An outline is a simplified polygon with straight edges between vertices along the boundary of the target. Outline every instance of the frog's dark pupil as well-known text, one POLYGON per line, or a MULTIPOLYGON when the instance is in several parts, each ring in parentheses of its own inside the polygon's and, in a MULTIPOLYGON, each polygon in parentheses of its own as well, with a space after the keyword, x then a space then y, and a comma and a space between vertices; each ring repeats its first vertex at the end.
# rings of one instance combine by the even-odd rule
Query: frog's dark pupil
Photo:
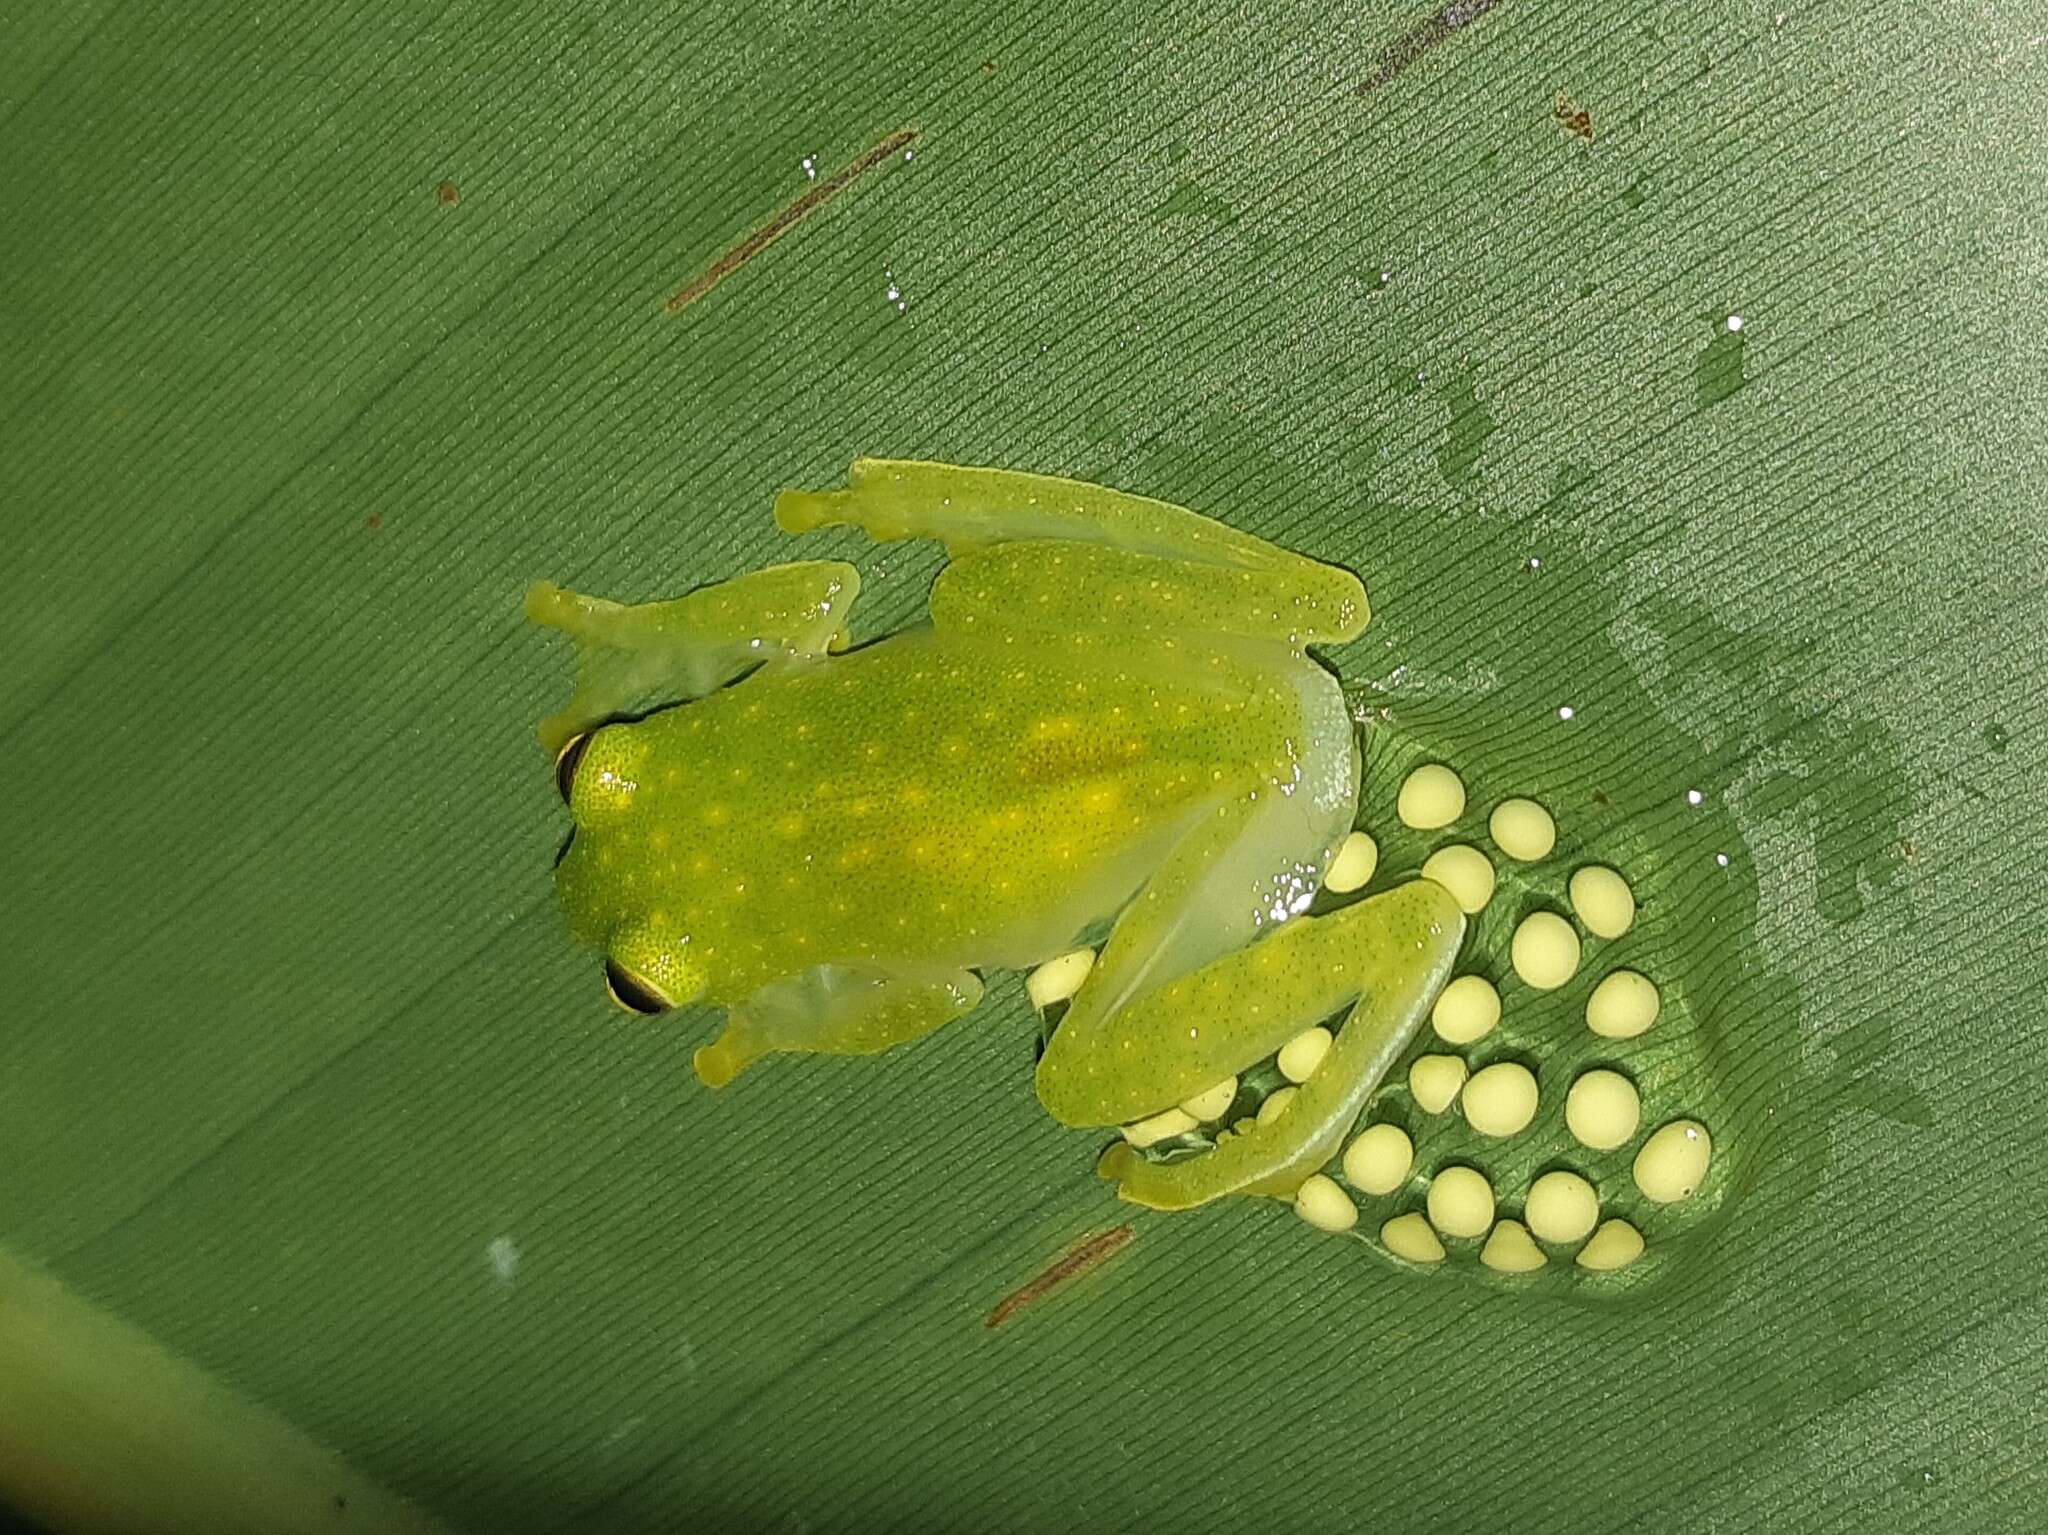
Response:
POLYGON ((587 749, 591 734, 586 733, 571 740, 558 756, 556 764, 557 787, 565 804, 570 802, 576 771, 587 749))
POLYGON ((645 1014, 656 1014, 667 1011, 669 1003, 638 978, 608 959, 605 968, 608 982, 614 994, 623 1005, 633 1011, 645 1014))

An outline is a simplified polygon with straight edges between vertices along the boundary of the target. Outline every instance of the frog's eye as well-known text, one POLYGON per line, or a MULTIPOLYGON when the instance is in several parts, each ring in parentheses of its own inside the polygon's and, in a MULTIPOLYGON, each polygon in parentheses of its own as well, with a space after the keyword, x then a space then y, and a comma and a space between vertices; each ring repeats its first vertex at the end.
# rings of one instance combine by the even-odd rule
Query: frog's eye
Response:
POLYGON ((673 1004, 661 992, 614 961, 607 959, 605 966, 606 987, 613 1001, 624 1010, 643 1015, 655 1015, 669 1010, 673 1004))
POLYGON ((558 753, 555 764, 555 773, 558 790, 565 804, 570 802, 576 772, 591 740, 591 732, 584 732, 571 738, 558 753))

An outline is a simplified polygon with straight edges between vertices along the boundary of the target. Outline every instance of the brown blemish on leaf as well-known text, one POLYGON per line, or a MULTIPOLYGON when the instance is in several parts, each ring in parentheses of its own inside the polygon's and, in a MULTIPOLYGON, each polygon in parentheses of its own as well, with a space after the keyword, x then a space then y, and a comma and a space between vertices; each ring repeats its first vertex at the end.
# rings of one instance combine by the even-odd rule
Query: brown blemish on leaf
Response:
POLYGON ((364 527, 368 530, 374 532, 382 529, 384 522, 381 514, 371 513, 364 519, 364 527))
POLYGON ((673 314, 688 306, 861 176, 912 144, 919 137, 915 129, 905 128, 897 131, 828 177, 822 179, 682 287, 666 302, 665 313, 673 314))
POLYGON ((1558 121, 1570 132, 1588 142, 1592 142, 1595 136, 1594 122, 1589 111, 1572 101, 1569 96, 1560 93, 1556 99, 1554 111, 1558 121))
POLYGON ((455 206, 460 200, 459 187, 451 180, 443 180, 436 186, 435 195, 438 203, 445 207, 455 206))
POLYGON ((1003 1298, 988 1314, 984 1322, 985 1329, 993 1329, 1025 1306, 1042 1297, 1058 1286, 1098 1265, 1128 1243, 1134 1234, 1132 1226, 1121 1225, 1077 1242, 1037 1276, 1003 1298))
POLYGON ((994 73, 997 68, 997 62, 992 58, 983 60, 980 67, 984 73, 994 73))
POLYGON ((1453 0, 1390 44, 1381 54, 1372 72, 1357 89, 1357 95, 1367 95, 1392 82, 1429 52, 1461 29, 1496 7, 1501 0, 1453 0))

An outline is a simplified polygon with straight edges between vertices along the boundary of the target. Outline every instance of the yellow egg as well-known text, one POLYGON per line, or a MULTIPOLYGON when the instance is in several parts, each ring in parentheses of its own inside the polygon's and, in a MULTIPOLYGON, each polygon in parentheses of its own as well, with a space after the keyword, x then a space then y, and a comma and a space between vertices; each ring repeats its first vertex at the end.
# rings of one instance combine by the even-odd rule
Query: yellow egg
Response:
POLYGON ((1494 842, 1506 856, 1520 862, 1533 862, 1547 856, 1555 846, 1556 830, 1554 820, 1541 804, 1526 798, 1512 798, 1497 805, 1490 819, 1489 830, 1494 842))
POLYGON ((1315 1026, 1292 1037, 1278 1052, 1276 1063, 1283 1076, 1293 1083, 1305 1082, 1327 1055, 1333 1044, 1333 1036, 1327 1028, 1315 1026))
POLYGON ((1351 1229, 1358 1221, 1358 1211, 1350 1197, 1334 1180, 1323 1174, 1311 1174, 1296 1192, 1293 1205, 1297 1214, 1311 1225, 1326 1231, 1341 1231, 1351 1229))
POLYGON ((1620 1269, 1635 1261, 1644 1252, 1645 1244, 1640 1233, 1624 1219, 1610 1219, 1602 1224, 1577 1255, 1576 1263, 1589 1270, 1604 1272, 1620 1269))
POLYGON ((1587 866, 1576 871, 1569 882, 1568 893, 1574 911, 1589 931, 1602 938, 1618 938, 1628 931, 1634 920, 1636 905, 1632 891, 1621 875, 1612 869, 1600 866, 1587 866))
POLYGON ((1495 1225, 1480 1254, 1480 1261, 1489 1268, 1505 1274, 1523 1274, 1542 1268, 1548 1260, 1524 1226, 1512 1219, 1503 1219, 1495 1225))
POLYGON ((1026 980, 1027 993, 1033 1006, 1041 1011, 1076 994, 1092 968, 1096 956, 1092 948, 1080 948, 1047 961, 1031 971, 1026 980))
POLYGON ((1531 913, 1518 927, 1511 940, 1511 962, 1518 976, 1528 985, 1539 990, 1552 990, 1566 983, 1577 969, 1580 957, 1580 946, 1577 934, 1563 917, 1547 910, 1531 913))
POLYGON ((1368 885, 1377 866, 1378 850, 1374 838, 1362 831, 1354 831, 1345 838, 1331 862, 1324 878, 1325 887, 1335 893, 1349 893, 1368 885))
POLYGON ((1142 1149, 1164 1140, 1188 1133, 1196 1128, 1196 1121, 1180 1108, 1171 1108, 1141 1121, 1121 1127, 1121 1133, 1132 1146, 1142 1149))
POLYGON ((1238 1085, 1237 1077, 1231 1076, 1179 1104, 1180 1110, 1199 1122, 1210 1122, 1220 1119, 1228 1110, 1235 1098, 1238 1085))
POLYGON ((1455 772, 1441 764, 1430 764, 1413 770, 1402 783, 1397 800, 1397 815, 1406 826, 1421 830, 1438 829, 1455 821, 1464 810, 1466 797, 1463 783, 1455 772))
POLYGON ((1486 1232, 1493 1223, 1495 1204, 1491 1183, 1477 1169, 1466 1166, 1450 1166, 1437 1173, 1428 1186, 1426 1204, 1430 1223, 1442 1235, 1466 1238, 1478 1237, 1486 1232))
POLYGON ((1464 975, 1453 979, 1439 995, 1432 1009, 1432 1027, 1439 1037, 1450 1043, 1468 1044, 1486 1036, 1497 1026, 1501 1016, 1501 1002, 1497 991, 1485 978, 1477 975, 1464 975))
POLYGON ((1467 1077, 1468 1069, 1462 1058, 1446 1055, 1426 1055, 1418 1058, 1411 1066, 1408 1080, 1411 1094, 1419 1107, 1431 1114, 1442 1113, 1454 1100, 1467 1077))
POLYGON ((1597 1150, 1612 1150, 1628 1142, 1635 1134, 1640 1122, 1640 1099, 1634 1084, 1618 1073, 1603 1068, 1583 1072, 1568 1090, 1565 1107, 1566 1127, 1581 1144, 1597 1150))
POLYGON ((1345 1152, 1342 1165, 1345 1177, 1356 1187, 1368 1194, 1381 1195, 1391 1192, 1405 1182, 1413 1166, 1413 1145, 1407 1133, 1396 1125, 1381 1123, 1370 1126, 1355 1138, 1345 1152))
POLYGON ((1535 1179, 1525 1202, 1525 1216, 1529 1229, 1543 1241, 1562 1245, 1579 1242, 1592 1231, 1599 1218, 1599 1198, 1592 1185, 1582 1177, 1569 1171, 1551 1171, 1535 1179))
POLYGON ((1260 1126, 1269 1125, 1276 1120, 1287 1110, 1299 1090, 1291 1086, 1276 1090, 1267 1096, 1257 1110, 1255 1123, 1260 1126))
POLYGON ((1617 970, 1605 977, 1589 996, 1586 1009, 1587 1025, 1593 1032, 1604 1037, 1620 1039, 1635 1037, 1645 1032, 1656 1022, 1662 1007, 1657 986, 1643 975, 1631 970, 1617 970))
POLYGON ((1677 1120, 1665 1125, 1650 1136, 1637 1155, 1633 1170, 1634 1180, 1646 1198, 1661 1204, 1679 1202, 1696 1194, 1706 1175, 1711 1159, 1711 1139, 1704 1126, 1693 1120, 1677 1120))
POLYGON ((1436 1233, 1422 1215, 1411 1212, 1391 1218, 1380 1227, 1380 1239, 1391 1253, 1410 1262, 1429 1264, 1443 1261, 1445 1250, 1436 1233))
POLYGON ((1482 1069, 1465 1082, 1460 1102, 1467 1121, 1478 1132, 1493 1137, 1506 1137, 1520 1132, 1533 1120, 1539 1104, 1539 1089, 1533 1073, 1517 1062, 1499 1062, 1482 1069))
POLYGON ((1443 886, 1467 915, 1476 915, 1488 904, 1494 892, 1495 874, 1492 865, 1478 849, 1464 844, 1454 844, 1438 850, 1425 861, 1420 871, 1421 876, 1443 886))

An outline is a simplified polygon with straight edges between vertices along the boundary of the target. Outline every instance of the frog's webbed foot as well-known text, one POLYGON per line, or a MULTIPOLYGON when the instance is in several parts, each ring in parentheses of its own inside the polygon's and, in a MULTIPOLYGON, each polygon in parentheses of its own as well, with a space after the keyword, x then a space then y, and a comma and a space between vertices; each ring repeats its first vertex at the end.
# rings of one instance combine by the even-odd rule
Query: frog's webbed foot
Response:
POLYGON ((845 562, 819 561, 773 566, 669 600, 629 606, 573 592, 543 581, 528 588, 523 609, 530 621, 565 632, 576 642, 578 664, 575 690, 567 706, 540 725, 541 744, 557 754, 578 735, 611 718, 709 694, 757 664, 781 657, 818 655, 844 641, 846 620, 859 588, 858 572, 845 562))
POLYGON ((775 502, 778 524, 793 533, 839 523, 858 526, 880 541, 917 536, 943 540, 953 561, 932 592, 932 618, 941 630, 986 622, 1053 630, 1143 626, 1280 639, 1297 647, 1353 639, 1370 616, 1363 586, 1351 573, 1289 551, 1184 507, 1087 483, 1043 475, 907 461, 861 459, 852 464, 844 491, 786 490, 775 502), (1105 612, 1105 592, 1116 606, 1105 612))
POLYGON ((843 1054, 873 1054, 920 1037, 973 1010, 982 998, 983 984, 972 972, 962 971, 935 979, 898 976, 852 967, 823 964, 795 978, 771 984, 730 1009, 720 1038, 695 1052, 694 1064, 699 1078, 710 1087, 722 1087, 761 1056, 778 1051, 843 1054))

